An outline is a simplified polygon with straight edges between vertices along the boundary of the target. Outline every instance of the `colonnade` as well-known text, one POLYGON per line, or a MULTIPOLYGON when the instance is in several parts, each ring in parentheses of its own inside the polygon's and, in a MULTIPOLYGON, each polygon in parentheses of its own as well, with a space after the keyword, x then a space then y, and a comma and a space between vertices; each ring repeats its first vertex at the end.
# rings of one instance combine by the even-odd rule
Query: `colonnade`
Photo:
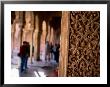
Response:
POLYGON ((48 41, 52 43, 59 42, 59 40, 55 37, 58 36, 54 33, 57 33, 54 28, 50 23, 52 18, 52 16, 48 17, 47 15, 40 15, 36 13, 36 14, 32 11, 25 11, 27 12, 19 11, 15 11, 15 18, 12 23, 11 36, 11 45, 12 51, 16 50, 18 53, 20 46, 21 46, 23 41, 28 41, 30 44, 30 56, 31 60, 33 58, 36 60, 40 60, 38 59, 44 60, 45 56, 45 42, 48 41), (33 46, 34 48, 34 53, 33 50, 33 46))

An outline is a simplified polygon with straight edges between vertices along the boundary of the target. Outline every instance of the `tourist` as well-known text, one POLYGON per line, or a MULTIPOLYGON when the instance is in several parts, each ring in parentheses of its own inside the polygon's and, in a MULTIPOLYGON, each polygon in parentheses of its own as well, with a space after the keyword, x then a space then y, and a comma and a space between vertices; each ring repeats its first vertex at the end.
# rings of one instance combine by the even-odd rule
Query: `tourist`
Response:
POLYGON ((23 41, 23 45, 21 46, 20 47, 20 51, 19 56, 21 57, 21 61, 20 72, 22 72, 26 70, 27 66, 27 62, 29 55, 29 47, 28 49, 29 44, 28 46, 26 41, 23 41))

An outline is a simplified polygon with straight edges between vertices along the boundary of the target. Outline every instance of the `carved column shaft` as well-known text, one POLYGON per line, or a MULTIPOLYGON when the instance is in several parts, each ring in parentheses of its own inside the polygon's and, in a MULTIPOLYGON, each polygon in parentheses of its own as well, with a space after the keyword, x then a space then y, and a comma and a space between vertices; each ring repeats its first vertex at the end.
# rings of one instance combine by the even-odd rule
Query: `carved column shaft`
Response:
POLYGON ((13 56, 14 43, 14 24, 12 24, 11 27, 11 50, 13 56))
POLYGON ((40 57, 44 62, 45 60, 45 46, 46 34, 46 25, 47 27, 46 22, 44 19, 42 22, 42 33, 40 41, 41 45, 40 46, 40 57))
POLYGON ((68 49, 67 51, 68 47, 68 35, 69 21, 69 12, 65 11, 62 12, 61 25, 61 36, 60 49, 60 56, 59 60, 60 58, 59 63, 59 67, 58 76, 62 77, 66 76, 66 74, 67 68, 66 70, 67 66, 67 64, 68 58, 67 60, 68 56, 68 49))
POLYGON ((48 25, 47 29, 47 33, 46 37, 47 39, 46 40, 50 42, 50 26, 48 22, 47 27, 48 25))
POLYGON ((30 53, 31 63, 32 61, 32 52, 33 42, 33 38, 34 24, 34 16, 33 12, 29 11, 26 11, 25 14, 25 19, 26 23, 23 31, 23 41, 28 41, 30 44, 30 53))
POLYGON ((39 39, 38 40, 39 27, 39 19, 37 14, 35 17, 35 25, 34 38, 34 57, 37 61, 38 55, 38 45, 39 47, 38 43, 39 39))
POLYGON ((21 33, 23 22, 23 12, 17 11, 15 13, 15 19, 13 25, 14 27, 13 28, 15 29, 14 32, 15 30, 14 35, 14 48, 17 49, 15 48, 19 49, 21 44, 21 33))
POLYGON ((54 37, 53 27, 51 25, 50 30, 51 30, 50 35, 50 43, 51 41, 53 45, 54 37))

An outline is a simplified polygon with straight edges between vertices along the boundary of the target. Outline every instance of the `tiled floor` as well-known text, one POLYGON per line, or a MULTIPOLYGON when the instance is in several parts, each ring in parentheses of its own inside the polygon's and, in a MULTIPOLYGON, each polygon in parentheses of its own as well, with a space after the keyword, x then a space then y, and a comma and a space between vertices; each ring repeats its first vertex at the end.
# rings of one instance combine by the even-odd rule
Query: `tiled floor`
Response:
POLYGON ((32 65, 29 58, 28 63, 28 68, 25 72, 21 73, 19 71, 20 62, 20 58, 16 56, 15 55, 12 59, 12 76, 25 77, 57 77, 56 72, 55 74, 56 65, 55 61, 48 62, 36 61, 33 60, 33 61, 32 65))

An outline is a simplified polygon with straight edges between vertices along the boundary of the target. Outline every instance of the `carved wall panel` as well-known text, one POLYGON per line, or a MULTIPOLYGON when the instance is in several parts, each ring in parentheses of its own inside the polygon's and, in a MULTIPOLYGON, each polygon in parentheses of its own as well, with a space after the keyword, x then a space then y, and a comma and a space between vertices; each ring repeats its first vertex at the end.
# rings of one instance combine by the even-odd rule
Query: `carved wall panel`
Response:
POLYGON ((74 12, 70 12, 70 18, 69 35, 69 40, 68 57, 67 74, 68 77, 84 77, 82 76, 91 77, 96 77, 100 76, 100 12, 98 11, 76 11, 74 12))

